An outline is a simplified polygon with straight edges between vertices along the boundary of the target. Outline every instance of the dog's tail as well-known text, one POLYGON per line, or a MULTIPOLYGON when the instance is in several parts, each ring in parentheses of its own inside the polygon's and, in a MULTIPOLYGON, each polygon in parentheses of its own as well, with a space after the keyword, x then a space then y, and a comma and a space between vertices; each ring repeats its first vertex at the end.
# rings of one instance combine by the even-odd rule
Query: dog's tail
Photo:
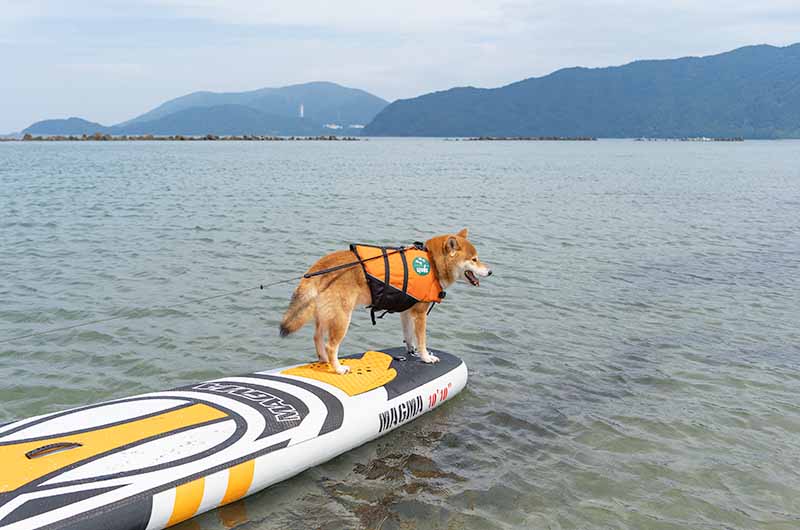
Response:
POLYGON ((288 308, 280 325, 280 336, 285 337, 297 331, 301 328, 311 319, 314 314, 315 306, 315 299, 317 294, 315 286, 307 279, 303 279, 295 290, 288 308))

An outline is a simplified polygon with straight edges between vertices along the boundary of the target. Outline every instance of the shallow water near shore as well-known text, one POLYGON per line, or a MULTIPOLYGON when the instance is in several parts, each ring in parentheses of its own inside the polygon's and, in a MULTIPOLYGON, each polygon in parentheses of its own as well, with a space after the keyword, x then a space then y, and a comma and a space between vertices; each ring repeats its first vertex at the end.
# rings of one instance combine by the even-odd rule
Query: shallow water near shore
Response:
MULTIPOLYGON (((0 339, 135 309, 137 317, 0 345, 0 422, 212 378, 313 360, 312 328, 282 340, 276 331, 293 284, 169 310, 161 306, 296 276, 322 254, 360 242, 398 245, 467 226, 481 256, 496 273, 476 288, 459 283, 430 315, 430 345, 461 356, 471 369, 468 387, 446 405, 385 436, 224 509, 205 514, 178 527, 187 530, 309 528, 795 529, 800 521, 800 142, 689 143, 595 142, 448 142, 429 138, 338 143, 5 143, 0 153, 0 339)), ((342 353, 402 345, 398 316, 388 316, 374 328, 366 311, 356 313, 342 353)))

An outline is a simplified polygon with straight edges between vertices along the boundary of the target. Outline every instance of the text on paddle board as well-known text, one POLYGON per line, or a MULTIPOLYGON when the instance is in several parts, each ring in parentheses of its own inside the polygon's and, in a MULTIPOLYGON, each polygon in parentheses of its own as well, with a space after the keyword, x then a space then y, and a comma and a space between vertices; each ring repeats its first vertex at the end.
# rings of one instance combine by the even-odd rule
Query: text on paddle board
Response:
POLYGON ((408 420, 415 417, 423 412, 423 398, 420 396, 417 397, 397 405, 379 414, 380 422, 380 426, 379 433, 403 423, 408 420))
POLYGON ((250 388, 245 386, 227 383, 222 383, 206 382, 193 387, 194 390, 198 390, 223 394, 235 395, 258 404, 267 409, 274 417, 279 422, 298 421, 302 418, 299 413, 293 405, 287 403, 280 398, 267 392, 250 388))

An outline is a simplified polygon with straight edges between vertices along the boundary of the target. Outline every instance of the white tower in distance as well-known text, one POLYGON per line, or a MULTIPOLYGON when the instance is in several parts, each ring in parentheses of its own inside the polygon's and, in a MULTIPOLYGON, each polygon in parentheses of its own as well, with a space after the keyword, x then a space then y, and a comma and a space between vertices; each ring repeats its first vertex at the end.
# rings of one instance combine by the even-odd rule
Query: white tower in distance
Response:
POLYGON ((301 102, 299 109, 299 116, 300 118, 304 118, 304 106, 301 102))

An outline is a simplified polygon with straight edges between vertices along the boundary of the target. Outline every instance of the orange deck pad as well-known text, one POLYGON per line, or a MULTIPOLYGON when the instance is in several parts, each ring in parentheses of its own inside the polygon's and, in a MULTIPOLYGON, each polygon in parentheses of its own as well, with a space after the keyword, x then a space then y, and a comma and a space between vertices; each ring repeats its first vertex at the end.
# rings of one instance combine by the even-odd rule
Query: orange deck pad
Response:
POLYGON ((336 374, 328 363, 317 362, 285 370, 281 373, 320 381, 339 388, 351 396, 357 395, 380 387, 393 380, 397 375, 396 369, 390 368, 392 357, 386 353, 374 351, 366 351, 360 359, 340 359, 340 364, 350 367, 350 372, 344 375, 336 374))

